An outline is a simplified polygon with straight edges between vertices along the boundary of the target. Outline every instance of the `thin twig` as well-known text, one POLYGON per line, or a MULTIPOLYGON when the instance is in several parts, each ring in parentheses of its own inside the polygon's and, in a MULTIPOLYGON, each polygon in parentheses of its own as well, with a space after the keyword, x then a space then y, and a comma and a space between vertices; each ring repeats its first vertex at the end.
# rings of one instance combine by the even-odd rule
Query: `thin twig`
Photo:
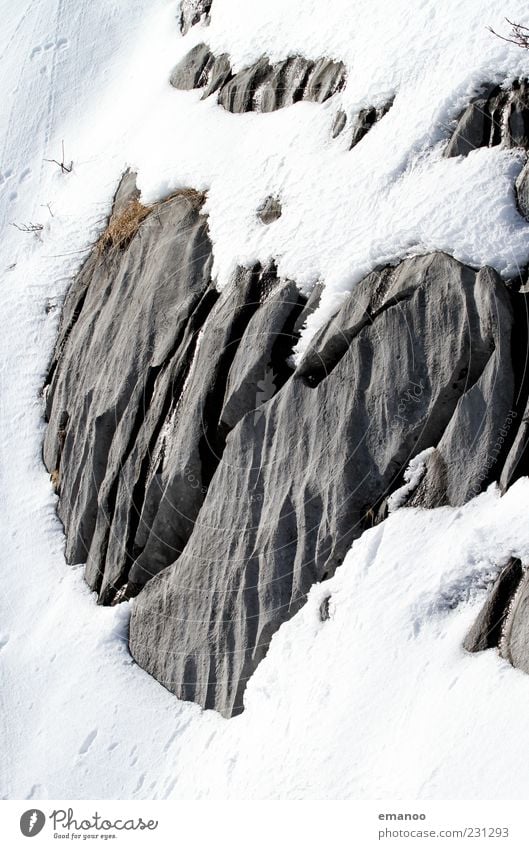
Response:
POLYGON ((529 27, 519 24, 514 23, 507 18, 504 18, 511 28, 511 32, 507 37, 496 32, 492 27, 488 26, 487 29, 495 36, 504 41, 515 45, 524 49, 529 49, 529 27))
POLYGON ((42 231, 44 229, 42 224, 37 223, 37 224, 30 222, 27 224, 22 224, 20 225, 11 221, 11 226, 15 227, 19 231, 27 233, 34 233, 42 231))
POLYGON ((64 139, 62 142, 62 161, 60 162, 55 159, 46 159, 43 161, 56 164, 60 168, 62 173, 71 173, 73 166, 73 159, 68 166, 65 162, 65 156, 64 139))

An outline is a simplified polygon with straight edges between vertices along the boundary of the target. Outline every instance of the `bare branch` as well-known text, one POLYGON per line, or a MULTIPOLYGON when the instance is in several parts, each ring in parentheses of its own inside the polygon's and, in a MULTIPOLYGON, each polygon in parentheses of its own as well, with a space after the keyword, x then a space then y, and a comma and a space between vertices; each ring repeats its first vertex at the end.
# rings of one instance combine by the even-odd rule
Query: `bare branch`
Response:
POLYGON ((507 18, 504 18, 511 28, 511 32, 507 35, 502 35, 496 32, 492 27, 488 26, 487 29, 496 37, 508 43, 511 43, 524 49, 529 49, 529 28, 523 25, 514 23, 507 18))
POLYGON ((44 229, 42 224, 29 222, 28 224, 18 224, 11 221, 11 226, 15 227, 18 230, 25 233, 38 233, 44 229))
POLYGON ((528 32, 529 32, 529 27, 524 26, 524 25, 513 23, 510 19, 506 18, 505 17, 506 22, 512 27, 515 29, 520 30, 524 30, 528 32))
POLYGON ((45 159, 44 161, 55 164, 60 168, 62 173, 71 173, 73 166, 73 159, 68 166, 65 162, 65 154, 64 141, 62 141, 62 159, 60 162, 55 159, 45 159))

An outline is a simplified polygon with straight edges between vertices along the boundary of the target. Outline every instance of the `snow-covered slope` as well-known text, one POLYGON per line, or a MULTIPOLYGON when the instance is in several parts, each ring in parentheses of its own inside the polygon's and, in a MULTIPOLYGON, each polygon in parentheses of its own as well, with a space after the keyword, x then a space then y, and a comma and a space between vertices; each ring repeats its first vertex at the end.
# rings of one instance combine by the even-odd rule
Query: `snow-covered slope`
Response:
POLYGON ((278 258, 280 272, 309 287, 321 278, 327 284, 321 308, 312 319, 301 345, 352 285, 377 264, 440 248, 477 267, 488 263, 507 276, 529 260, 529 228, 516 211, 512 184, 522 164, 519 152, 479 149, 463 160, 443 160, 440 148, 459 112, 480 83, 529 73, 529 55, 490 36, 485 25, 501 29, 503 15, 528 23, 525 3, 476 0, 410 3, 280 0, 214 0, 211 25, 178 34, 178 2, 41 0, 21 6, 1 1, 0 56, 2 334, 0 338, 0 486, 2 523, 0 652, 2 739, 1 796, 6 797, 378 797, 525 797, 529 789, 521 768, 528 741, 524 705, 529 693, 529 679, 492 653, 465 656, 460 644, 482 601, 486 583, 511 554, 529 556, 528 482, 521 481, 502 499, 492 490, 461 510, 397 511, 384 525, 363 535, 333 580, 313 590, 306 608, 275 636, 269 655, 248 687, 245 714, 232 721, 179 702, 133 664, 125 645, 127 607, 98 609, 78 570, 66 567, 52 488, 41 464, 42 408, 39 396, 55 336, 60 303, 69 280, 102 226, 120 176, 127 164, 137 169, 145 200, 158 198, 180 185, 205 189, 219 287, 238 263, 278 258), (310 58, 331 57, 347 63, 348 86, 325 105, 301 103, 277 113, 231 115, 196 92, 177 92, 168 85, 169 71, 193 44, 205 39, 216 53, 228 51, 237 69, 266 53, 277 61, 298 52, 310 58), (395 93, 395 106, 352 153, 330 135, 336 111, 383 103, 395 93), (283 216, 265 229, 254 214, 266 196, 281 191, 283 216), (66 174, 44 159, 61 157, 61 140, 74 170, 66 174), (42 223, 38 235, 23 233, 9 224, 42 223), (330 593, 330 619, 322 623, 317 610, 330 593))

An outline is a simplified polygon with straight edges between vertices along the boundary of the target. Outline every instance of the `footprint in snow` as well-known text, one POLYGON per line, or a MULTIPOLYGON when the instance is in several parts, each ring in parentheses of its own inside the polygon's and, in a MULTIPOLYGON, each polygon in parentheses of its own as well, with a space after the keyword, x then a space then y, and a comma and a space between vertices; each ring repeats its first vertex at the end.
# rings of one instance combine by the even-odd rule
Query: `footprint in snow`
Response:
POLYGON ((92 745, 98 733, 97 728, 88 735, 81 747, 78 754, 82 755, 86 754, 92 745))

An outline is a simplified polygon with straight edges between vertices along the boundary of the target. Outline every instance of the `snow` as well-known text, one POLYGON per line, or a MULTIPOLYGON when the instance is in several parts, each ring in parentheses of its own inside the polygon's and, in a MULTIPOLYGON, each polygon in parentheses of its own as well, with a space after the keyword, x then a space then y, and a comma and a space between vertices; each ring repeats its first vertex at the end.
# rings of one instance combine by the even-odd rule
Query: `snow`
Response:
POLYGON ((389 512, 393 512, 405 504, 409 496, 417 488, 423 477, 427 467, 427 461, 434 451, 434 448, 430 447, 421 452, 412 459, 404 473, 404 484, 388 497, 388 508, 389 512))
POLYGON ((183 39, 178 29, 179 5, 171 0, 1 0, 0 75, 2 333, 0 337, 0 507, 2 520, 0 645, 2 740, 0 795, 7 798, 526 798, 529 790, 525 761, 529 740, 526 717, 529 677, 513 669, 493 651, 467 656, 460 645, 485 596, 486 586, 511 554, 529 559, 529 481, 521 480, 502 499, 494 488, 463 508, 424 512, 402 508, 359 540, 334 578, 313 590, 304 609, 274 637, 269 654, 249 684, 245 714, 231 721, 177 700, 133 663, 125 646, 129 605, 100 609, 82 580, 82 567, 66 567, 54 493, 40 460, 44 427, 40 394, 55 337, 61 300, 71 278, 102 227, 124 167, 136 167, 145 202, 183 185, 206 190, 218 285, 222 288, 236 264, 277 258, 280 272, 308 290, 318 279, 326 282, 322 305, 307 327, 299 351, 354 284, 376 265, 438 248, 476 266, 489 263, 507 277, 529 260, 529 227, 516 212, 512 184, 524 161, 518 151, 476 150, 465 159, 443 160, 442 149, 455 118, 481 82, 529 73, 529 55, 489 35, 486 24, 501 30, 504 15, 528 24, 526 4, 518 0, 425 0, 414 2, 291 0, 214 0, 210 25, 194 27, 183 39), (167 84, 170 69, 191 46, 204 38, 217 53, 227 49, 238 69, 265 52, 274 60, 296 53, 342 59, 348 67, 347 89, 324 105, 302 103, 270 115, 231 115, 198 92, 177 92, 167 84), (330 132, 336 111, 382 103, 395 92, 395 106, 351 153, 330 132), (268 194, 281 197, 283 217, 266 228, 255 213, 268 194), (40 235, 22 234, 8 224, 42 223, 40 235), (71 175, 43 159, 60 158, 63 138, 71 175), (321 623, 317 610, 329 594, 331 619, 321 623))

